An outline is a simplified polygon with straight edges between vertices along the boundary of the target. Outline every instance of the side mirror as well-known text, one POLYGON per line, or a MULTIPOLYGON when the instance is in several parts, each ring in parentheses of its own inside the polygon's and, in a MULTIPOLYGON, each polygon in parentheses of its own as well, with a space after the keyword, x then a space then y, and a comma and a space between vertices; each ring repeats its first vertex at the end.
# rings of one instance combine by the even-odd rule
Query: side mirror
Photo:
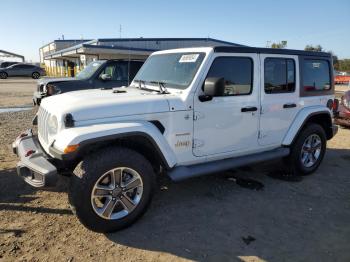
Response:
POLYGON ((225 82, 224 78, 223 78, 210 77, 205 80, 203 91, 204 91, 204 95, 199 96, 199 100, 202 102, 208 101, 212 100, 213 97, 219 96, 223 96, 224 94, 225 86, 225 82))
POLYGON ((104 81, 108 81, 112 79, 111 75, 107 74, 102 74, 100 77, 100 79, 104 81))

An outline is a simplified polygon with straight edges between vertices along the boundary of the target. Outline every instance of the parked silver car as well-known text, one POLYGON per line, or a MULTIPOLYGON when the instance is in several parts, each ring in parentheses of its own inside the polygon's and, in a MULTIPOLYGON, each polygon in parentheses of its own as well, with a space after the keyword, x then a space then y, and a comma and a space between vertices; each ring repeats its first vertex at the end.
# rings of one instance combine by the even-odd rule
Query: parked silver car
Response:
POLYGON ((18 76, 26 76, 34 78, 32 79, 37 79, 41 77, 42 76, 46 75, 46 73, 44 69, 40 67, 31 64, 19 63, 18 64, 12 65, 6 68, 0 68, 0 79, 6 79, 7 77, 18 76))

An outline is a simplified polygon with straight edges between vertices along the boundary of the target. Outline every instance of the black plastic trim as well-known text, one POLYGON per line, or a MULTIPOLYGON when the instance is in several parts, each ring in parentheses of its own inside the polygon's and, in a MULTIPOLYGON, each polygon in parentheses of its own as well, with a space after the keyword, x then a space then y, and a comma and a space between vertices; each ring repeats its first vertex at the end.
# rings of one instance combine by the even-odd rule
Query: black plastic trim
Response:
POLYGON ((78 159, 84 155, 84 152, 88 151, 89 147, 93 145, 97 145, 99 143, 111 141, 121 138, 125 138, 135 136, 140 136, 146 138, 152 145, 156 150, 161 158, 162 162, 168 170, 170 168, 165 158, 157 144, 151 136, 145 133, 141 132, 129 132, 127 133, 117 134, 94 138, 86 140, 80 143, 77 151, 71 153, 67 153, 67 154, 57 149, 52 146, 49 149, 50 154, 51 154, 56 158, 63 161, 73 161, 78 159))
MULTIPOLYGON (((316 115, 328 114, 331 120, 331 116, 329 112, 327 111, 318 111, 320 112, 315 112, 308 115, 304 120, 298 131, 294 137, 292 143, 290 144, 293 144, 297 138, 303 128, 310 119, 312 117, 316 115)), ((333 132, 333 125, 331 124, 332 125, 328 127, 332 130, 333 135, 331 137, 327 137, 327 140, 331 139, 335 134, 333 132)), ((331 122, 332 124, 332 121, 331 122)), ((327 136, 327 133, 326 134, 327 136)))
POLYGON ((331 56, 329 53, 323 52, 306 51, 300 50, 284 49, 268 48, 246 47, 242 47, 222 46, 216 46, 218 47, 214 47, 214 52, 219 53, 254 53, 275 54, 282 54, 293 55, 310 56, 314 57, 314 56, 331 58, 331 56))

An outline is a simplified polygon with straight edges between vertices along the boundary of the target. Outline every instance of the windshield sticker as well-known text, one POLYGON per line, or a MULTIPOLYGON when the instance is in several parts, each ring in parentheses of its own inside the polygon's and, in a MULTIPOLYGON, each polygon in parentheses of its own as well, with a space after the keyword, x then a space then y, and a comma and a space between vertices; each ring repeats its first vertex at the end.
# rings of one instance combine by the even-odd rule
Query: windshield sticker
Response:
POLYGON ((191 63, 196 62, 196 61, 199 56, 199 54, 184 54, 186 55, 182 55, 179 61, 179 63, 191 63))

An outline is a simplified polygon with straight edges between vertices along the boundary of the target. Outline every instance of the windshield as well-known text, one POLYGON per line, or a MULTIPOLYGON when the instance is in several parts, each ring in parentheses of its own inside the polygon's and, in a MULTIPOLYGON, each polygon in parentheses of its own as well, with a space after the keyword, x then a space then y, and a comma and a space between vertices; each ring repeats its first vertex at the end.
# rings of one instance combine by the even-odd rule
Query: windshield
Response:
POLYGON ((87 79, 91 77, 98 69, 104 61, 96 61, 92 62, 80 72, 77 74, 76 78, 81 79, 87 79))
POLYGON ((188 87, 202 62, 205 55, 204 53, 172 53, 168 54, 164 54, 154 55, 148 58, 135 77, 134 81, 143 81, 146 83, 154 83, 158 82, 162 83, 167 87, 171 88, 184 89, 188 87))

